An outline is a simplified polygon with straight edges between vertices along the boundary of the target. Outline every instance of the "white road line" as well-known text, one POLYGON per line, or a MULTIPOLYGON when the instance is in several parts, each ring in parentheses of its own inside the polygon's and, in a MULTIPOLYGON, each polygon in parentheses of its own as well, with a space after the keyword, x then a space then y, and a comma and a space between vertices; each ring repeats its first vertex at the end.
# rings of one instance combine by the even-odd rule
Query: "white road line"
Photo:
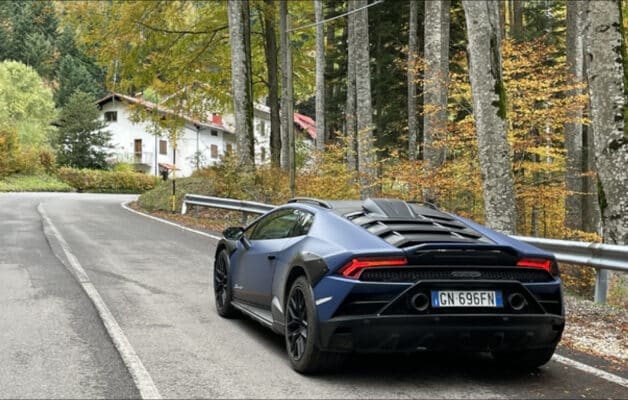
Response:
POLYGON ((594 375, 613 383, 615 383, 624 387, 628 388, 628 379, 619 376, 588 365, 557 354, 553 354, 553 360, 566 365, 594 375))
POLYGON ((41 202, 37 208, 43 222, 44 233, 48 241, 55 240, 61 248, 70 265, 68 265, 61 259, 62 263, 67 267, 80 284, 87 295, 94 305, 107 331, 134 381, 142 399, 160 399, 162 398, 151 377, 115 319, 78 260, 71 251, 69 246, 47 215, 41 202))
POLYGON ((177 227, 183 230, 191 232, 210 238, 214 240, 220 240, 221 238, 215 235, 210 234, 190 228, 171 221, 140 212, 129 207, 128 204, 131 202, 124 202, 120 205, 128 211, 144 217, 148 218, 165 223, 169 225, 177 227))
MULTIPOLYGON (((624 387, 628 387, 628 380, 621 377, 591 366, 582 363, 554 353, 553 359, 558 362, 597 376, 610 382, 618 384, 624 387)), ((136 214, 168 224, 179 228, 188 231, 202 235, 216 240, 220 240, 220 237, 186 227, 171 221, 166 220, 161 218, 139 212, 128 207, 128 202, 124 202, 120 205, 127 210, 136 214)), ((327 299, 319 299, 323 301, 327 299)))

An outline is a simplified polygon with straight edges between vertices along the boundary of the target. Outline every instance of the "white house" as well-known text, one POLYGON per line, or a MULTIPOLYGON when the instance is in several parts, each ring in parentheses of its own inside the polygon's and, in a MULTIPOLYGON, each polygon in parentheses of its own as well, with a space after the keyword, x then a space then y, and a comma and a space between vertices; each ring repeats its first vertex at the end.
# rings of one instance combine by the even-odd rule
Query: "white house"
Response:
MULTIPOLYGON (((116 93, 112 93, 97 101, 102 113, 102 119, 108 123, 107 129, 112 133, 112 141, 117 160, 131 163, 144 172, 159 175, 161 171, 170 170, 175 164, 177 176, 189 176, 197 168, 219 162, 222 156, 236 149, 234 118, 232 114, 221 115, 213 112, 208 121, 202 121, 183 115, 177 115, 185 120, 185 125, 177 141, 176 160, 172 144, 166 135, 158 136, 150 132, 154 130, 150 121, 134 122, 132 116, 135 111, 130 108, 139 106, 151 111, 155 110, 162 114, 175 114, 175 112, 141 98, 116 93)), ((258 165, 270 162, 270 108, 256 103, 254 115, 255 160, 258 165)), ((314 122, 311 118, 295 113, 294 117, 295 127, 299 129, 308 144, 316 138, 314 122)))

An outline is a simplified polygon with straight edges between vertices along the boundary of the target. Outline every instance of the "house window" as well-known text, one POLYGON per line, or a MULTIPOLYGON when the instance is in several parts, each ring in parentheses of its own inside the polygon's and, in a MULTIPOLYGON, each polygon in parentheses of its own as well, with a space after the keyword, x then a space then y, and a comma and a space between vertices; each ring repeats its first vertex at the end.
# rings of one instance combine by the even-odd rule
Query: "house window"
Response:
POLYGON ((211 130, 211 136, 218 136, 218 131, 214 130, 211 130))
POLYGON ((261 161, 264 162, 266 161, 266 149, 267 148, 263 147, 261 149, 261 161))
POLYGON ((266 125, 264 120, 261 120, 259 123, 259 133, 261 137, 264 137, 266 133, 266 125))
POLYGON ((105 121, 110 122, 117 122, 117 111, 106 111, 104 114, 105 121))
POLYGON ((165 140, 160 140, 159 143, 159 154, 162 155, 167 155, 167 141, 165 140))
POLYGON ((210 147, 210 152, 211 158, 215 158, 214 159, 218 158, 218 146, 214 144, 213 143, 210 147))
POLYGON ((227 154, 231 154, 233 149, 232 144, 227 144, 226 147, 226 152, 227 154))

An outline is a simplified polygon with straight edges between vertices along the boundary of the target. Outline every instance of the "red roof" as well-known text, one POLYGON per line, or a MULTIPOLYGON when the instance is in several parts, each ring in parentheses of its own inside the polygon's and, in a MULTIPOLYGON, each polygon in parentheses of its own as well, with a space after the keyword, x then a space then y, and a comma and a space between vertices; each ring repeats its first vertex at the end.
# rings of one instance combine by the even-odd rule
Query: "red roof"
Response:
POLYGON ((316 134, 316 125, 315 121, 311 118, 305 115, 294 112, 294 122, 302 129, 308 132, 308 133, 312 139, 316 139, 317 135, 316 134))
POLYGON ((147 100, 126 95, 118 93, 111 93, 96 102, 100 105, 112 99, 116 98, 140 105, 152 110, 156 110, 161 113, 175 115, 182 118, 189 123, 208 128, 217 128, 227 132, 234 133, 221 124, 223 123, 218 124, 214 122, 202 121, 172 110, 147 100))

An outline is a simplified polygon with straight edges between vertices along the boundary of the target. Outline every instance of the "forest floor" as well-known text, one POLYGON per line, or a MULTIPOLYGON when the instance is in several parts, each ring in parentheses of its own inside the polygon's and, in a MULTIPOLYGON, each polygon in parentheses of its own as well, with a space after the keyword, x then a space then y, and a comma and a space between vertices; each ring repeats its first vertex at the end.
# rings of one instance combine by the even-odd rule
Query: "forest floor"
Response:
MULTIPOLYGON (((608 363, 607 368, 617 371, 623 371, 628 362, 628 313, 625 308, 599 304, 570 294, 565 294, 566 325, 560 345, 563 348, 601 358, 608 363)), ((241 213, 212 209, 191 209, 186 215, 160 211, 147 211, 140 208, 136 203, 131 203, 131 208, 158 217, 175 222, 187 227, 220 236, 220 232, 229 226, 243 226, 241 213)))

